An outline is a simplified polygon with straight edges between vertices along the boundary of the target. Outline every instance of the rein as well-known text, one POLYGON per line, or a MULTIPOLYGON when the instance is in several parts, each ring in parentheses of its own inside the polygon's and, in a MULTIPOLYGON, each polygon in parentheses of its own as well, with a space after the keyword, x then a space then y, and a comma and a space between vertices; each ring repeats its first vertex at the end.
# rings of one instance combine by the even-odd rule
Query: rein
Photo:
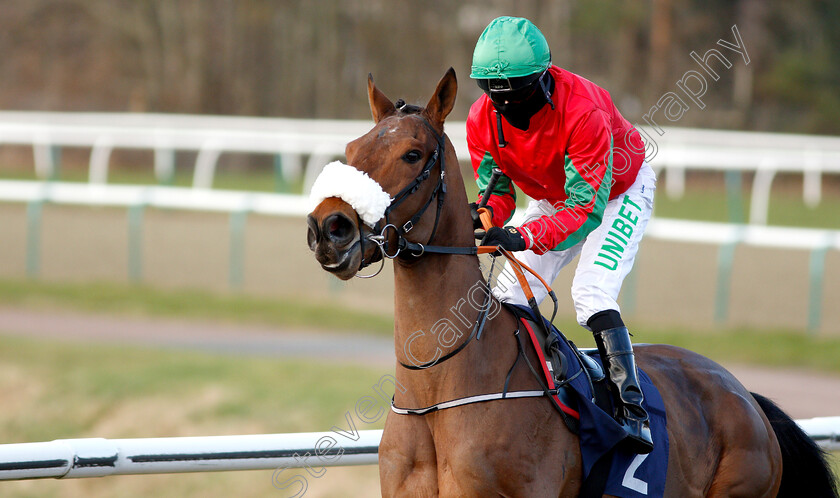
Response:
MULTIPOLYGON (((555 315, 557 310, 557 299, 549 285, 534 271, 519 261, 507 251, 497 246, 443 246, 431 245, 438 227, 446 193, 445 170, 445 140, 443 135, 438 133, 426 119, 420 116, 423 123, 435 139, 436 147, 416 178, 398 192, 384 212, 385 225, 381 227, 381 220, 374 225, 374 233, 365 237, 361 232, 361 218, 359 222, 359 242, 363 255, 365 239, 375 244, 379 250, 381 264, 375 273, 368 275, 355 275, 360 278, 373 278, 383 270, 385 259, 395 259, 403 253, 418 258, 426 254, 469 255, 490 254, 499 252, 507 258, 528 298, 529 306, 540 316, 536 301, 524 274, 524 270, 530 271, 547 289, 554 302, 555 315), (435 165, 439 165, 440 173, 437 183, 427 201, 401 227, 391 223, 389 215, 411 195, 429 178, 435 165), (436 197, 437 201, 434 226, 426 244, 410 241, 405 238, 426 212, 436 197), (392 254, 388 250, 388 229, 393 229, 397 239, 397 248, 392 254)), ((558 407, 554 398, 561 386, 550 389, 542 381, 525 355, 517 329, 515 333, 519 354, 508 372, 503 392, 472 396, 440 403, 425 408, 413 409, 396 407, 392 399, 391 408, 395 413, 421 415, 442 409, 498 399, 547 396, 565 418, 565 413, 558 407), (507 392, 507 385, 514 368, 521 358, 525 360, 540 385, 541 390, 507 392)), ((399 362, 402 367, 411 370, 421 370, 440 364, 458 354, 476 337, 479 341, 483 331, 492 295, 488 288, 487 297, 468 338, 456 348, 438 359, 418 365, 399 362)), ((490 212, 483 208, 478 211, 486 229, 492 226, 490 212)), ((368 261, 363 258, 360 264, 359 271, 377 261, 375 257, 368 261)), ((401 98, 394 105, 400 111, 407 106, 401 98)))

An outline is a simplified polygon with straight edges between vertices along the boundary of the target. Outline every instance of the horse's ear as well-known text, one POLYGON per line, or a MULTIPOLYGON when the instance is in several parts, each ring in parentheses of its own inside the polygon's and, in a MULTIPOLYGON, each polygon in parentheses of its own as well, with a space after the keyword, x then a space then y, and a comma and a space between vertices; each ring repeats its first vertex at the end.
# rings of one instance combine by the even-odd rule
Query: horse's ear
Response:
POLYGON ((374 85, 372 74, 369 73, 368 80, 368 92, 369 102, 374 122, 377 123, 385 117, 395 112, 394 104, 374 85))
POLYGON ((426 106, 425 113, 430 122, 439 129, 442 129, 443 123, 446 118, 453 108, 457 92, 457 82, 454 69, 451 66, 439 82, 433 95, 426 106))

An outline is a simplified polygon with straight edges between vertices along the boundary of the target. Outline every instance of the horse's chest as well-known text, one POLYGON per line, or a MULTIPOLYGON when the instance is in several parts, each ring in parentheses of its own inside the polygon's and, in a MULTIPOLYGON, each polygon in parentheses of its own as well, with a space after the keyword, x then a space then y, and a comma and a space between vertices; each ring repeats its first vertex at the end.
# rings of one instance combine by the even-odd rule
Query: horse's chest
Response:
MULTIPOLYGON (((388 474, 394 477, 390 481, 405 492, 414 495, 422 495, 434 489, 434 496, 495 495, 504 487, 503 482, 508 474, 517 467, 517 462, 499 446, 492 444, 479 444, 471 438, 435 438, 432 445, 412 445, 399 448, 385 448, 380 450, 380 470, 388 469, 388 474)), ((405 438, 414 441, 422 441, 427 437, 431 437, 431 432, 415 438, 405 438)), ((521 479, 523 470, 519 468, 517 473, 521 479)))
POLYGON ((435 436, 436 458, 436 472, 441 496, 495 496, 499 495, 514 496, 526 496, 525 490, 531 489, 535 481, 542 479, 539 475, 541 465, 535 455, 534 446, 525 444, 524 440, 506 437, 483 425, 478 433, 467 430, 461 430, 443 437, 435 436))

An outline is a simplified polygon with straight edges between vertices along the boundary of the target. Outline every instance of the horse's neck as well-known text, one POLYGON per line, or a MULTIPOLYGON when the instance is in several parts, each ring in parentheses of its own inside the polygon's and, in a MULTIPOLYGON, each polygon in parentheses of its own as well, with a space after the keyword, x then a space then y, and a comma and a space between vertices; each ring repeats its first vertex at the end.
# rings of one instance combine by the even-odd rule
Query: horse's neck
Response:
MULTIPOLYGON (((453 351, 470 336, 488 291, 476 256, 427 254, 410 264, 395 262, 395 352, 398 360, 407 364, 422 364, 453 351)), ((498 338, 494 337, 473 342, 448 361, 422 370, 410 370, 397 366, 397 380, 408 388, 410 405, 437 402, 443 394, 452 395, 454 381, 455 392, 463 389, 470 390, 473 382, 481 382, 484 376, 494 373, 493 368, 479 359, 491 356, 486 352, 498 347, 498 338)), ((471 228, 472 221, 466 208, 467 197, 454 155, 448 158, 447 180, 449 193, 433 243, 448 246, 469 246, 475 243, 471 228)), ((496 325, 488 320, 487 329, 496 325)))
MULTIPOLYGON (((474 285, 485 286, 485 281, 475 258, 471 256, 427 255, 410 265, 397 264, 394 269, 395 277, 395 314, 399 330, 412 332, 418 329, 427 330, 435 323, 445 318, 449 319, 458 318, 453 316, 451 310, 459 301, 470 302, 469 294, 474 285)), ((461 309, 460 314, 468 318, 473 318, 479 312, 468 305, 469 311, 461 309)))
MULTIPOLYGON (((403 363, 419 365, 436 359, 454 350, 470 337, 488 291, 477 262, 469 256, 426 256, 411 266, 395 265, 395 351, 397 359, 403 363)), ((410 406, 425 406, 476 390, 473 384, 481 382, 485 375, 490 375, 490 368, 478 359, 494 356, 487 351, 497 346, 483 337, 481 341, 473 340, 467 347, 448 360, 426 369, 412 371, 397 365, 397 380, 408 389, 404 398, 397 396, 397 401, 410 406)), ((489 322, 487 328, 493 327, 489 322)))
MULTIPOLYGON (((395 336, 397 348, 397 358, 403 359, 405 355, 405 345, 412 337, 411 347, 418 352, 408 361, 424 358, 421 363, 433 358, 440 342, 447 343, 446 339, 439 340, 433 337, 441 326, 446 326, 448 321, 458 326, 460 332, 468 328, 465 319, 472 324, 478 314, 476 306, 468 304, 476 299, 470 299, 470 291, 475 284, 483 285, 484 281, 476 256, 427 254, 407 265, 396 260, 394 267, 395 281, 395 336), (419 340, 417 330, 423 334, 419 340)), ((450 184, 450 194, 440 220, 440 228, 434 238, 436 244, 466 247, 475 243, 470 227, 472 223, 467 210, 451 209, 455 205, 466 206, 466 197, 462 183, 458 184, 461 176, 450 173, 448 180, 450 184)))

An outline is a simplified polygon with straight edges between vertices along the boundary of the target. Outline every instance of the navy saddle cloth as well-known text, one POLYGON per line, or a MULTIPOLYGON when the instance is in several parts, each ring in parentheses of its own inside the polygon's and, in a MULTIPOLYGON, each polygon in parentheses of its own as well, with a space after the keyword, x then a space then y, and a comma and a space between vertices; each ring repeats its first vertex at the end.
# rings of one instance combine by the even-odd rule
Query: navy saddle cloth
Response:
MULTIPOLYGON (((584 478, 585 480, 601 457, 611 459, 610 471, 606 483, 605 494, 629 498, 663 496, 667 470, 669 445, 664 404, 658 390, 646 373, 639 368, 640 381, 644 397, 643 405, 649 414, 654 450, 645 456, 632 453, 617 444, 625 437, 625 432, 610 414, 595 404, 592 385, 587 375, 583 375, 582 368, 570 343, 553 325, 543 318, 550 332, 559 338, 561 352, 565 357, 567 388, 573 403, 564 403, 564 397, 555 397, 564 412, 578 419, 584 478)), ((540 358, 544 361, 543 354, 530 324, 523 318, 521 332, 527 332, 533 340, 524 342, 532 344, 540 358)), ((531 309, 521 306, 511 306, 518 316, 533 317, 531 309)), ((552 389, 555 383, 550 375, 545 375, 544 379, 552 389)), ((589 355, 600 363, 598 354, 589 355)))

